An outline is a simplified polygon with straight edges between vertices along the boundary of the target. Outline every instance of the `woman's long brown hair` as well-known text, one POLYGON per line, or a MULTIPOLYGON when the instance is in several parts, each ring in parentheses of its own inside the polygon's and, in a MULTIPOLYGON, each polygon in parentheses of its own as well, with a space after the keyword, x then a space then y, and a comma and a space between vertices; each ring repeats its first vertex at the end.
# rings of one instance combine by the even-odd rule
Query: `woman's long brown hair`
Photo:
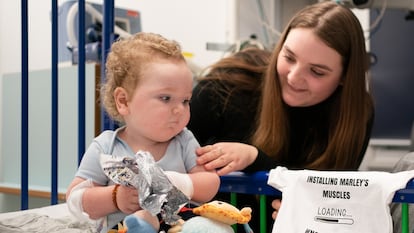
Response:
MULTIPOLYGON (((260 107, 260 113, 257 128, 252 139, 252 143, 277 161, 283 161, 283 157, 288 156, 289 140, 290 136, 289 121, 286 104, 282 101, 280 81, 276 68, 278 55, 290 31, 294 28, 310 28, 318 37, 342 56, 343 68, 343 76, 341 81, 342 89, 341 94, 335 99, 329 114, 330 118, 328 143, 325 152, 304 164, 304 168, 329 170, 356 169, 359 164, 358 158, 363 149, 367 131, 367 124, 373 113, 373 105, 372 98, 368 91, 366 75, 368 68, 368 62, 363 32, 359 21, 349 9, 332 2, 323 2, 311 5, 298 12, 292 19, 282 34, 281 38, 274 50, 263 84, 263 89, 260 107)), ((314 144, 323 143, 320 139, 314 138, 314 144)))

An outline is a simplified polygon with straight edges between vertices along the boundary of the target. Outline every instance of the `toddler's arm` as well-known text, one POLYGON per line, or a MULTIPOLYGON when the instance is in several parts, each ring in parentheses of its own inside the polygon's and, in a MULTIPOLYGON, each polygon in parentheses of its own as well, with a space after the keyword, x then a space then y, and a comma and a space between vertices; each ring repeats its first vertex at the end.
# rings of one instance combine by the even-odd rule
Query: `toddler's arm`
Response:
POLYGON ((173 184, 192 200, 202 203, 210 201, 216 194, 218 190, 220 183, 219 176, 215 172, 211 171, 205 171, 202 166, 197 166, 191 170, 189 174, 180 173, 172 171, 167 171, 165 172, 168 177, 173 184))
POLYGON ((197 202, 204 203, 212 200, 217 193, 220 185, 220 179, 218 175, 214 172, 206 171, 199 171, 193 172, 194 168, 189 175, 193 183, 194 188, 194 192, 192 200, 193 200, 197 202))
POLYGON ((109 214, 120 210, 121 211, 127 214, 132 213, 140 209, 138 202, 138 194, 136 189, 123 186, 119 186, 116 192, 116 200, 119 210, 116 207, 113 200, 114 185, 108 186, 101 186, 95 183, 91 185, 80 188, 82 189, 77 189, 78 185, 82 184, 85 180, 76 176, 70 185, 69 185, 66 197, 68 204, 71 209, 71 212, 77 213, 76 216, 85 216, 92 220, 96 220, 106 216, 109 214))

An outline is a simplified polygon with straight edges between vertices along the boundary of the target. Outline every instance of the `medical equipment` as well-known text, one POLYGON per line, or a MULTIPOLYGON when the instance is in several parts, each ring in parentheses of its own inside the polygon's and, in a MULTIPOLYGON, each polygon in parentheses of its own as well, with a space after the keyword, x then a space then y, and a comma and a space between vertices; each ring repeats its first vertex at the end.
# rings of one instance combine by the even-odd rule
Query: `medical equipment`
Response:
POLYGON ((351 8, 357 8, 361 9, 372 8, 380 8, 384 6, 384 4, 387 8, 398 9, 403 9, 407 10, 414 11, 414 0, 338 0, 334 1, 345 5, 351 8))
MULTIPOLYGON (((405 16, 405 20, 414 19, 414 0, 390 0, 392 1, 384 0, 332 0, 338 3, 350 8, 365 9, 381 9, 376 19, 372 22, 368 31, 373 31, 380 23, 384 16, 386 8, 393 9, 408 10, 408 14, 409 15, 405 16)), ((324 0, 319 0, 322 1, 324 0)))
POLYGON ((224 57, 228 56, 244 49, 251 47, 253 47, 261 49, 265 49, 265 46, 258 40, 256 35, 252 34, 249 39, 243 40, 238 40, 234 43, 233 44, 213 43, 208 42, 206 48, 207 50, 218 51, 223 51, 225 52, 223 56, 224 57))
MULTIPOLYGON (((78 39, 78 1, 73 0, 69 0, 62 3, 59 7, 58 25, 59 29, 59 53, 58 51, 59 62, 63 62, 72 61, 72 63, 77 63, 78 39)), ((103 23, 102 6, 101 4, 91 3, 85 2, 85 59, 88 61, 94 61, 99 62, 101 57, 101 48, 100 44, 102 40, 102 27, 103 23)), ((137 10, 123 9, 115 7, 114 10, 114 32, 116 37, 124 38, 141 31, 141 23, 140 14, 137 10)))

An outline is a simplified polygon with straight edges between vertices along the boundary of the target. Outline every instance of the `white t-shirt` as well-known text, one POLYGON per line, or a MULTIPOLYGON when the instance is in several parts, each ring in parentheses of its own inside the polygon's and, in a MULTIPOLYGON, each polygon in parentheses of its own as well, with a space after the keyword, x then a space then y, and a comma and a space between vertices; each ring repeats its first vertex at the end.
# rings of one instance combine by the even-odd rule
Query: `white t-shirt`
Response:
POLYGON ((346 171, 337 172, 333 171, 289 170, 283 166, 271 170, 268 179, 268 184, 281 191, 283 196, 281 207, 273 227, 272 233, 392 233, 392 221, 389 206, 396 191, 406 187, 407 182, 414 177, 414 170, 395 173, 367 171, 354 172, 346 171))

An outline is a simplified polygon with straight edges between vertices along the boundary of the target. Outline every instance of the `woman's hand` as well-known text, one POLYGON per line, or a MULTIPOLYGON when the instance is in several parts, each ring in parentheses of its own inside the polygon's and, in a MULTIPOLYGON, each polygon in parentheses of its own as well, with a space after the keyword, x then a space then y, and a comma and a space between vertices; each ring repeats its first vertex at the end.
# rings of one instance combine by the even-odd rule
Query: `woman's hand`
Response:
POLYGON ((204 166, 208 170, 218 169, 216 173, 220 176, 225 175, 229 173, 234 171, 238 171, 242 170, 254 162, 258 155, 258 151, 256 147, 247 144, 232 142, 221 142, 215 144, 202 147, 198 148, 196 152, 199 157, 197 159, 197 163, 204 166))
POLYGON ((138 192, 136 188, 123 186, 124 185, 120 185, 117 190, 116 197, 117 204, 120 211, 127 214, 131 214, 135 212, 140 209, 138 197, 138 192))
POLYGON ((279 199, 274 199, 271 204, 273 209, 274 209, 273 214, 272 212, 272 217, 274 221, 276 219, 281 205, 281 200, 279 199))

